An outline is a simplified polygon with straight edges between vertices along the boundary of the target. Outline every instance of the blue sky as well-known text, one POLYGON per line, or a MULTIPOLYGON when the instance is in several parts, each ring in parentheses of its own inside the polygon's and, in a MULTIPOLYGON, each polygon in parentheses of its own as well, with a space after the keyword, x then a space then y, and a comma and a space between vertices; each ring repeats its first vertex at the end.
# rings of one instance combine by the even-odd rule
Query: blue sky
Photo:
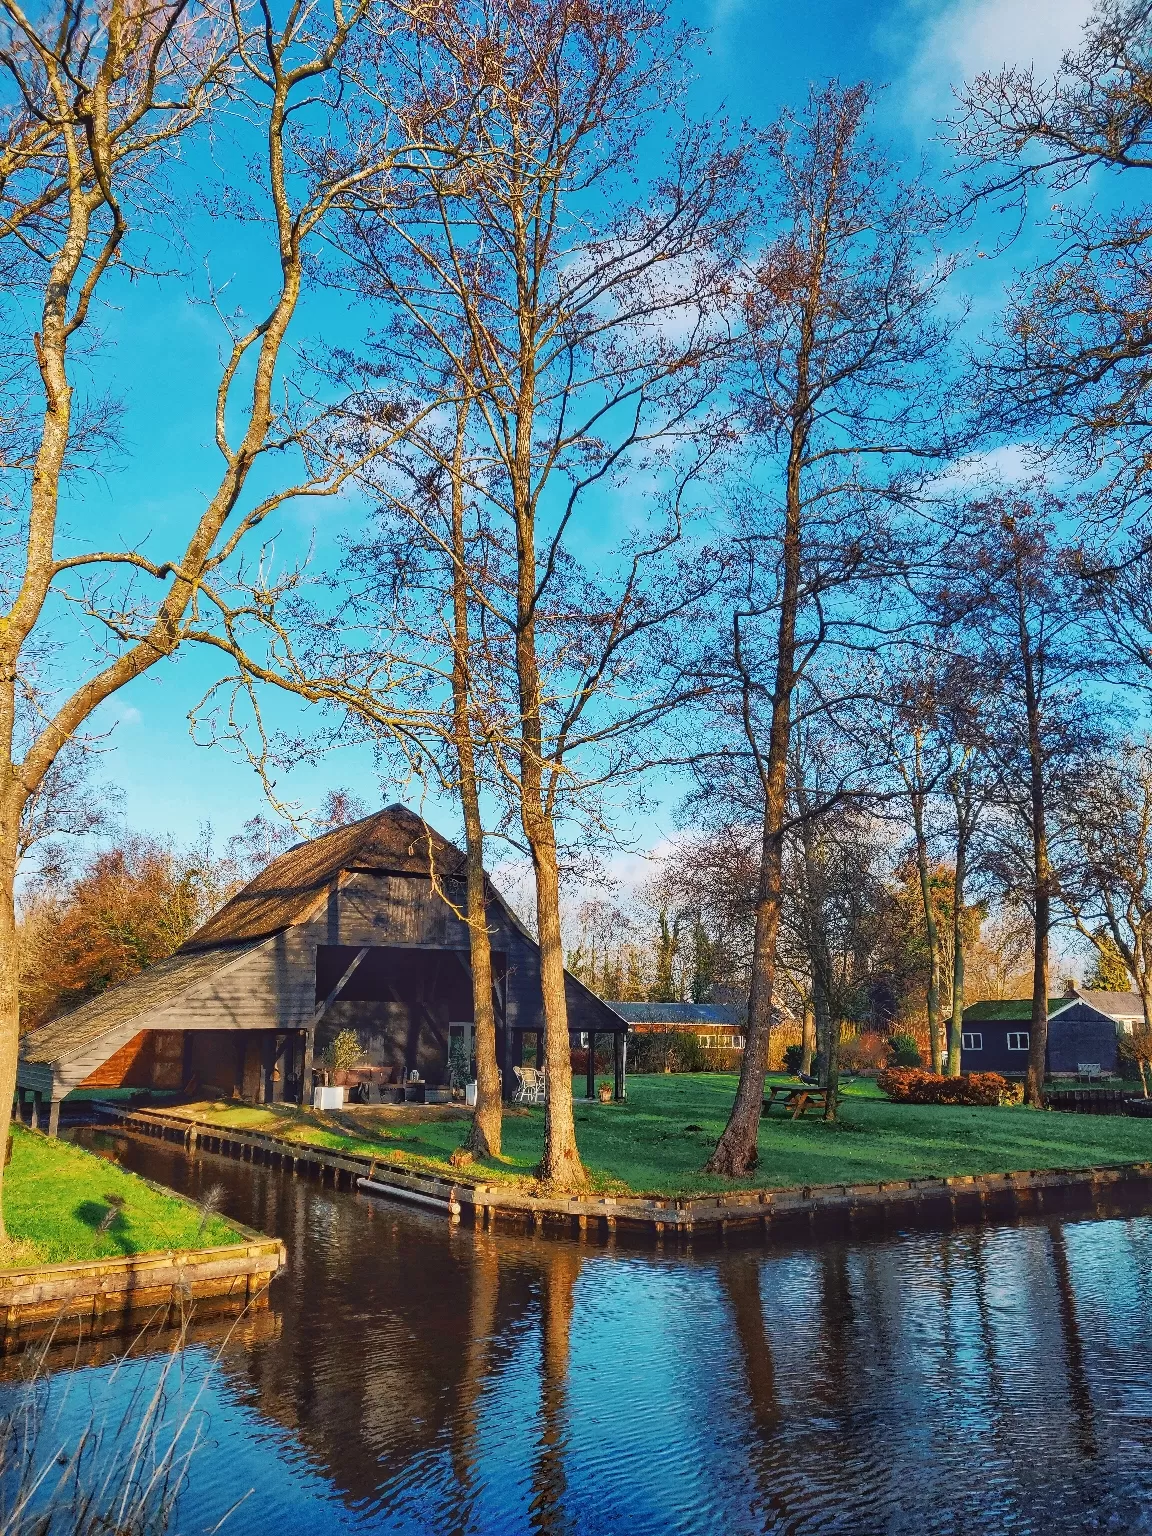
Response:
MULTIPOLYGON (((707 45, 697 59, 693 106, 705 114, 726 105, 732 117, 767 121, 786 103, 801 101, 809 83, 833 76, 883 85, 876 128, 910 165, 931 145, 935 118, 949 110, 949 82, 1008 60, 1050 68, 1075 39, 1088 8, 1081 0, 886 0, 882 3, 783 4, 780 0, 712 0, 708 5, 685 5, 684 18, 709 31, 707 45)), ((138 284, 104 315, 110 349, 99 371, 126 401, 125 451, 116 472, 88 485, 69 510, 79 537, 129 543, 150 531, 152 549, 168 548, 197 510, 216 473, 209 426, 221 331, 199 280, 194 298, 177 285, 138 284)), ((223 840, 265 805, 259 783, 248 766, 190 741, 186 711, 212 681, 214 665, 203 655, 187 655, 126 689, 103 714, 101 727, 115 726, 102 761, 102 773, 125 790, 125 821, 133 828, 186 841, 206 821, 223 840)), ((336 784, 352 788, 374 805, 382 791, 368 756, 349 753, 297 771, 280 784, 288 797, 315 807, 336 784)), ((267 255, 256 236, 220 220, 212 225, 211 273, 238 295, 258 296, 267 255)), ((314 546, 320 560, 352 507, 324 504, 319 514, 305 503, 282 518, 284 548, 314 546)), ((303 313, 299 339, 347 324, 343 303, 328 299, 303 313)), ((986 304, 993 301, 1010 268, 1003 263, 978 263, 965 281, 986 304)), ((633 829, 640 844, 655 845, 672 830, 670 807, 633 829)))

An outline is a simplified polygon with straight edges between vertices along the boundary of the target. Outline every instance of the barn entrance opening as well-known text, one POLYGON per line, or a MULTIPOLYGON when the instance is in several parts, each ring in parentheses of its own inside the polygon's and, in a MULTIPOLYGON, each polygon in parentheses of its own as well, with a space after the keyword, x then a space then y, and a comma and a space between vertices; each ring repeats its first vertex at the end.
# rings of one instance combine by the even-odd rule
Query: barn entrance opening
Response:
MULTIPOLYGON (((323 1012, 315 1027, 315 1055, 318 1061, 326 1045, 344 1030, 355 1030, 363 1055, 362 1066, 390 1081, 401 1082, 415 1071, 423 1081, 438 1087, 449 1083, 449 1055, 453 1033, 464 1041, 471 1061, 473 1053, 474 1012, 468 950, 426 947, 321 945, 317 950, 316 999, 323 1012)), ((499 1030, 504 1011, 506 965, 503 953, 493 953, 494 997, 499 1030)))

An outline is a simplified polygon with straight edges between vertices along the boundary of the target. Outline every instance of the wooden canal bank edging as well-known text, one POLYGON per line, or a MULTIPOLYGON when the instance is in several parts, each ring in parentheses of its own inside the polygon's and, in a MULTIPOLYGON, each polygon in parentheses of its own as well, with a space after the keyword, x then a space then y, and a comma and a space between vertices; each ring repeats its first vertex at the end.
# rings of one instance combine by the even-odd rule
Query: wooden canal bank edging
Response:
POLYGON ((264 1302, 268 1283, 287 1261, 283 1242, 251 1232, 241 1242, 204 1249, 133 1254, 90 1261, 31 1266, 0 1271, 0 1314, 3 1318, 3 1351, 17 1347, 33 1335, 48 1333, 64 1338, 81 1331, 87 1334, 111 1333, 138 1319, 141 1312, 182 1311, 194 1302, 229 1311, 264 1302))
POLYGON ((541 1233, 590 1237, 720 1241, 739 1234, 752 1238, 918 1225, 938 1227, 1025 1215, 1152 1204, 1152 1163, 923 1178, 867 1184, 736 1191, 685 1198, 586 1196, 551 1198, 472 1180, 451 1181, 433 1174, 395 1167, 379 1158, 330 1150, 154 1111, 129 1111, 111 1105, 101 1106, 127 1129, 223 1154, 332 1178, 332 1183, 437 1209, 452 1221, 467 1220, 479 1227, 504 1226, 541 1233))

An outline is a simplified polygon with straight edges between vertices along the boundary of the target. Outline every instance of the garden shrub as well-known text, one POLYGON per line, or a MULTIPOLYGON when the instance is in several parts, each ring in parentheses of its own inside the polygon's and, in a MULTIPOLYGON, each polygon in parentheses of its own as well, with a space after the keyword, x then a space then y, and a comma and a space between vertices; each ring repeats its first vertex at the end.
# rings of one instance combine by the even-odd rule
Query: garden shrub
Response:
POLYGON ((628 1044, 628 1071, 639 1074, 671 1072, 697 1073, 719 1068, 710 1058, 724 1053, 706 1050, 697 1035, 689 1031, 637 1031, 630 1034, 628 1044))
POLYGON ((888 1044, 881 1036, 873 1032, 867 1032, 842 1041, 840 1045, 838 1057, 840 1072, 860 1073, 877 1071, 888 1064, 889 1056, 888 1044))
POLYGON ((898 1068, 919 1068, 923 1066, 923 1060, 915 1037, 906 1033, 898 1033, 891 1036, 888 1042, 888 1047, 894 1065, 898 1068))
POLYGON ((798 1075, 802 1065, 804 1050, 802 1044, 795 1043, 786 1046, 783 1054, 784 1062, 784 1070, 791 1075, 798 1075))
POLYGON ((896 1066, 880 1074, 878 1084, 892 1102, 903 1103, 992 1107, 1021 1102, 1022 1085, 1011 1084, 999 1074, 990 1072, 962 1074, 956 1077, 939 1076, 920 1068, 896 1066))

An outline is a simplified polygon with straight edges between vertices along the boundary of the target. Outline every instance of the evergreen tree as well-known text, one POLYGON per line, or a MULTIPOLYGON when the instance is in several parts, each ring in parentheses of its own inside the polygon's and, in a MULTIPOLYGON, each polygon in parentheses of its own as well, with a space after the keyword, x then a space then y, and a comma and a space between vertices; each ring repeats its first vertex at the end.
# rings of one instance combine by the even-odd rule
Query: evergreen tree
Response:
POLYGON ((1129 972, 1112 937, 1102 926, 1094 933, 1095 957, 1093 968, 1087 977, 1085 985, 1090 990, 1125 992, 1132 990, 1133 983, 1129 972))
POLYGON ((691 985, 691 997, 693 1002, 702 1003, 710 1001, 716 972, 716 958, 715 947, 704 926, 698 912, 694 923, 692 937, 693 969, 691 985))
POLYGON ((656 945, 656 958, 655 978, 649 995, 652 1002, 670 1002, 679 1000, 679 992, 676 985, 675 968, 680 949, 679 919, 674 919, 670 925, 666 910, 661 910, 659 920, 659 932, 656 945))

